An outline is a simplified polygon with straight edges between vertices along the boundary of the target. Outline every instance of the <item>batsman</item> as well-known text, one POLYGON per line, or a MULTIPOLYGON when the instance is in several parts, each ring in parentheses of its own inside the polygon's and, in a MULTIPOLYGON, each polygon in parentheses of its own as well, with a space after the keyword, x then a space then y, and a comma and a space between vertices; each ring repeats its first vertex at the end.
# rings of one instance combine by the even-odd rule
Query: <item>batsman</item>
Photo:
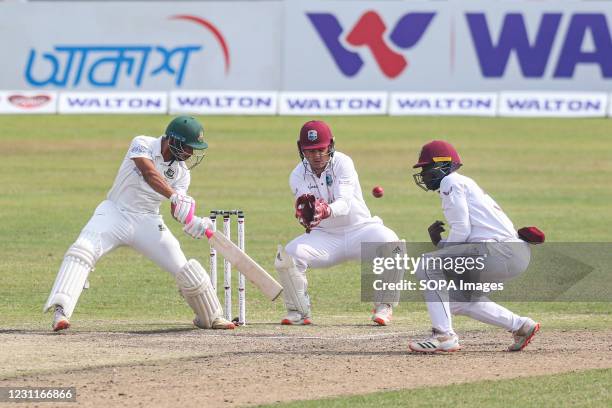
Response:
MULTIPOLYGON (((392 230, 385 226, 379 217, 372 217, 364 201, 358 176, 353 161, 349 156, 335 150, 334 138, 328 125, 322 121, 309 121, 302 126, 297 143, 300 161, 291 174, 288 182, 295 197, 295 216, 306 232, 293 240, 285 247, 279 246, 275 262, 275 266, 281 281, 287 314, 280 323, 286 325, 311 325, 312 318, 306 273, 308 268, 326 268, 350 260, 359 260, 361 256, 361 246, 362 242, 382 243, 397 242, 401 252, 405 252, 405 247, 392 230)), ((392 316, 392 309, 399 301, 399 292, 385 293, 383 299, 376 299, 372 319, 377 325, 388 325, 392 316)), ((392 276, 394 283, 402 278, 392 276)))
POLYGON ((193 117, 181 116, 172 120, 167 127, 164 135, 158 137, 138 136, 133 139, 120 167, 114 183, 105 200, 100 203, 74 243, 67 250, 43 311, 54 310, 53 331, 69 329, 71 317, 90 273, 100 258, 120 246, 129 246, 145 256, 173 276, 183 297, 195 313, 194 323, 197 327, 209 329, 233 329, 235 325, 223 318, 221 306, 208 275, 196 259, 187 260, 178 241, 168 229, 159 211, 160 204, 168 198, 171 202, 172 216, 184 226, 183 231, 194 238, 201 238, 211 225, 209 218, 194 217, 195 201, 187 193, 190 184, 191 170, 202 161, 207 144, 203 139, 204 131, 202 125, 193 117))

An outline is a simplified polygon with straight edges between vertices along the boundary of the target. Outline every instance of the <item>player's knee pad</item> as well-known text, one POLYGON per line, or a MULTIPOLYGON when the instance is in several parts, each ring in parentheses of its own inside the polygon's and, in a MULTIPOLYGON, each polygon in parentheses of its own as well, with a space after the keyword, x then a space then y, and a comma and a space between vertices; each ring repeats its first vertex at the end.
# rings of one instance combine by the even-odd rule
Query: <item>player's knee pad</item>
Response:
POLYGON ((90 272, 94 267, 100 253, 99 235, 91 231, 83 231, 73 245, 66 252, 47 302, 44 306, 43 311, 46 311, 55 305, 62 306, 67 317, 71 316, 90 272))
POLYGON ((275 261, 275 268, 277 271, 283 287, 283 295, 286 308, 290 311, 298 311, 305 317, 310 315, 310 300, 307 291, 307 280, 304 272, 299 270, 293 257, 286 252, 282 245, 279 245, 275 261))
POLYGON ((87 265, 92 269, 93 269, 100 255, 101 248, 100 247, 100 237, 98 233, 90 231, 83 231, 67 251, 64 257, 73 257, 79 261, 87 265))
POLYGON ((177 284, 181 293, 198 318, 200 325, 205 328, 212 328, 212 324, 216 318, 222 316, 223 312, 218 298, 207 273, 198 261, 194 259, 190 259, 176 275, 177 284))
MULTIPOLYGON (((402 267, 403 263, 394 262, 393 268, 386 269, 379 276, 379 278, 382 282, 382 290, 376 290, 374 293, 374 302, 377 304, 386 303, 396 307, 400 299, 401 291, 397 288, 404 278, 405 268, 402 267), (388 289, 390 286, 397 289, 388 289)), ((406 244, 404 240, 400 241, 390 242, 381 246, 378 251, 381 257, 396 259, 396 257, 403 259, 407 252, 406 248, 406 244)))

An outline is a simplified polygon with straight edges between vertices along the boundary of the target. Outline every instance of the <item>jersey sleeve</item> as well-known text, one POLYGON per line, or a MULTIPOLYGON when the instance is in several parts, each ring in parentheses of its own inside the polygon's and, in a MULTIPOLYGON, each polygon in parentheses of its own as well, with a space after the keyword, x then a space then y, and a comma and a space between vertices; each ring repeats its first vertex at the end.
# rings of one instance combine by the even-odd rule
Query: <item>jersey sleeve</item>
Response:
POLYGON ((298 171, 294 170, 291 174, 289 178, 289 185, 292 192, 295 198, 297 198, 302 195, 310 193, 305 179, 302 174, 301 176, 298 171))
POLYGON ((183 176, 177 182, 173 187, 175 191, 179 194, 186 195, 190 185, 190 172, 186 171, 183 176))
POLYGON ((153 152, 151 148, 144 137, 138 136, 133 139, 129 148, 128 155, 129 159, 140 158, 145 158, 153 160, 153 152))
POLYGON ((440 242, 444 246, 466 242, 471 232, 471 227, 466 192, 466 187, 461 183, 456 182, 441 186, 440 190, 440 194, 442 201, 442 208, 446 219, 450 228, 450 232, 447 239, 440 242))
POLYGON ((353 161, 348 156, 344 156, 342 160, 338 162, 338 167, 336 177, 334 184, 334 194, 335 198, 334 202, 329 205, 331 210, 331 216, 335 217, 347 215, 349 213, 354 196, 354 192, 358 177, 353 161))

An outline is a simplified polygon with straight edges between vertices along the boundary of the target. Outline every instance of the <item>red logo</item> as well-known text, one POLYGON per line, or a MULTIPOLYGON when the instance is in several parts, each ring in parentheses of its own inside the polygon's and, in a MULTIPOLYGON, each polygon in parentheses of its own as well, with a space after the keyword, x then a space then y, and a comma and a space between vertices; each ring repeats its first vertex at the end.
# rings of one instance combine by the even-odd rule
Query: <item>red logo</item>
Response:
POLYGON ((12 95, 7 98, 11 104, 20 108, 29 109, 34 109, 42 106, 48 103, 51 99, 51 97, 47 95, 36 95, 32 96, 18 95, 12 95))
POLYGON ((196 16, 188 15, 177 15, 170 17, 170 19, 183 20, 192 22, 200 25, 213 34, 222 51, 224 56, 225 66, 225 73, 228 74, 230 67, 230 56, 228 47, 227 43, 220 30, 214 25, 210 22, 206 20, 196 16))

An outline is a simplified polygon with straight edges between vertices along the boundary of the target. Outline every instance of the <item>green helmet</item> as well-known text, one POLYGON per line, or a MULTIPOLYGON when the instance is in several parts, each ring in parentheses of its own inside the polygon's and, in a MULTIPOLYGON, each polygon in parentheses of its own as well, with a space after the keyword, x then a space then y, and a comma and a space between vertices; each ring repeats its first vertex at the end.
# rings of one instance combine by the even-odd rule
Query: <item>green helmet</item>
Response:
POLYGON ((204 139, 204 131, 203 127, 195 118, 188 116, 179 116, 172 120, 167 127, 165 133, 169 138, 173 138, 182 143, 191 147, 196 150, 206 149, 208 146, 204 139))
POLYGON ((204 134, 204 130, 202 126, 195 118, 188 116, 179 116, 172 120, 167 127, 165 135, 168 138, 170 150, 174 157, 174 160, 180 161, 184 161, 189 169, 193 168, 203 160, 204 156, 203 150, 209 147, 203 138, 204 134))

